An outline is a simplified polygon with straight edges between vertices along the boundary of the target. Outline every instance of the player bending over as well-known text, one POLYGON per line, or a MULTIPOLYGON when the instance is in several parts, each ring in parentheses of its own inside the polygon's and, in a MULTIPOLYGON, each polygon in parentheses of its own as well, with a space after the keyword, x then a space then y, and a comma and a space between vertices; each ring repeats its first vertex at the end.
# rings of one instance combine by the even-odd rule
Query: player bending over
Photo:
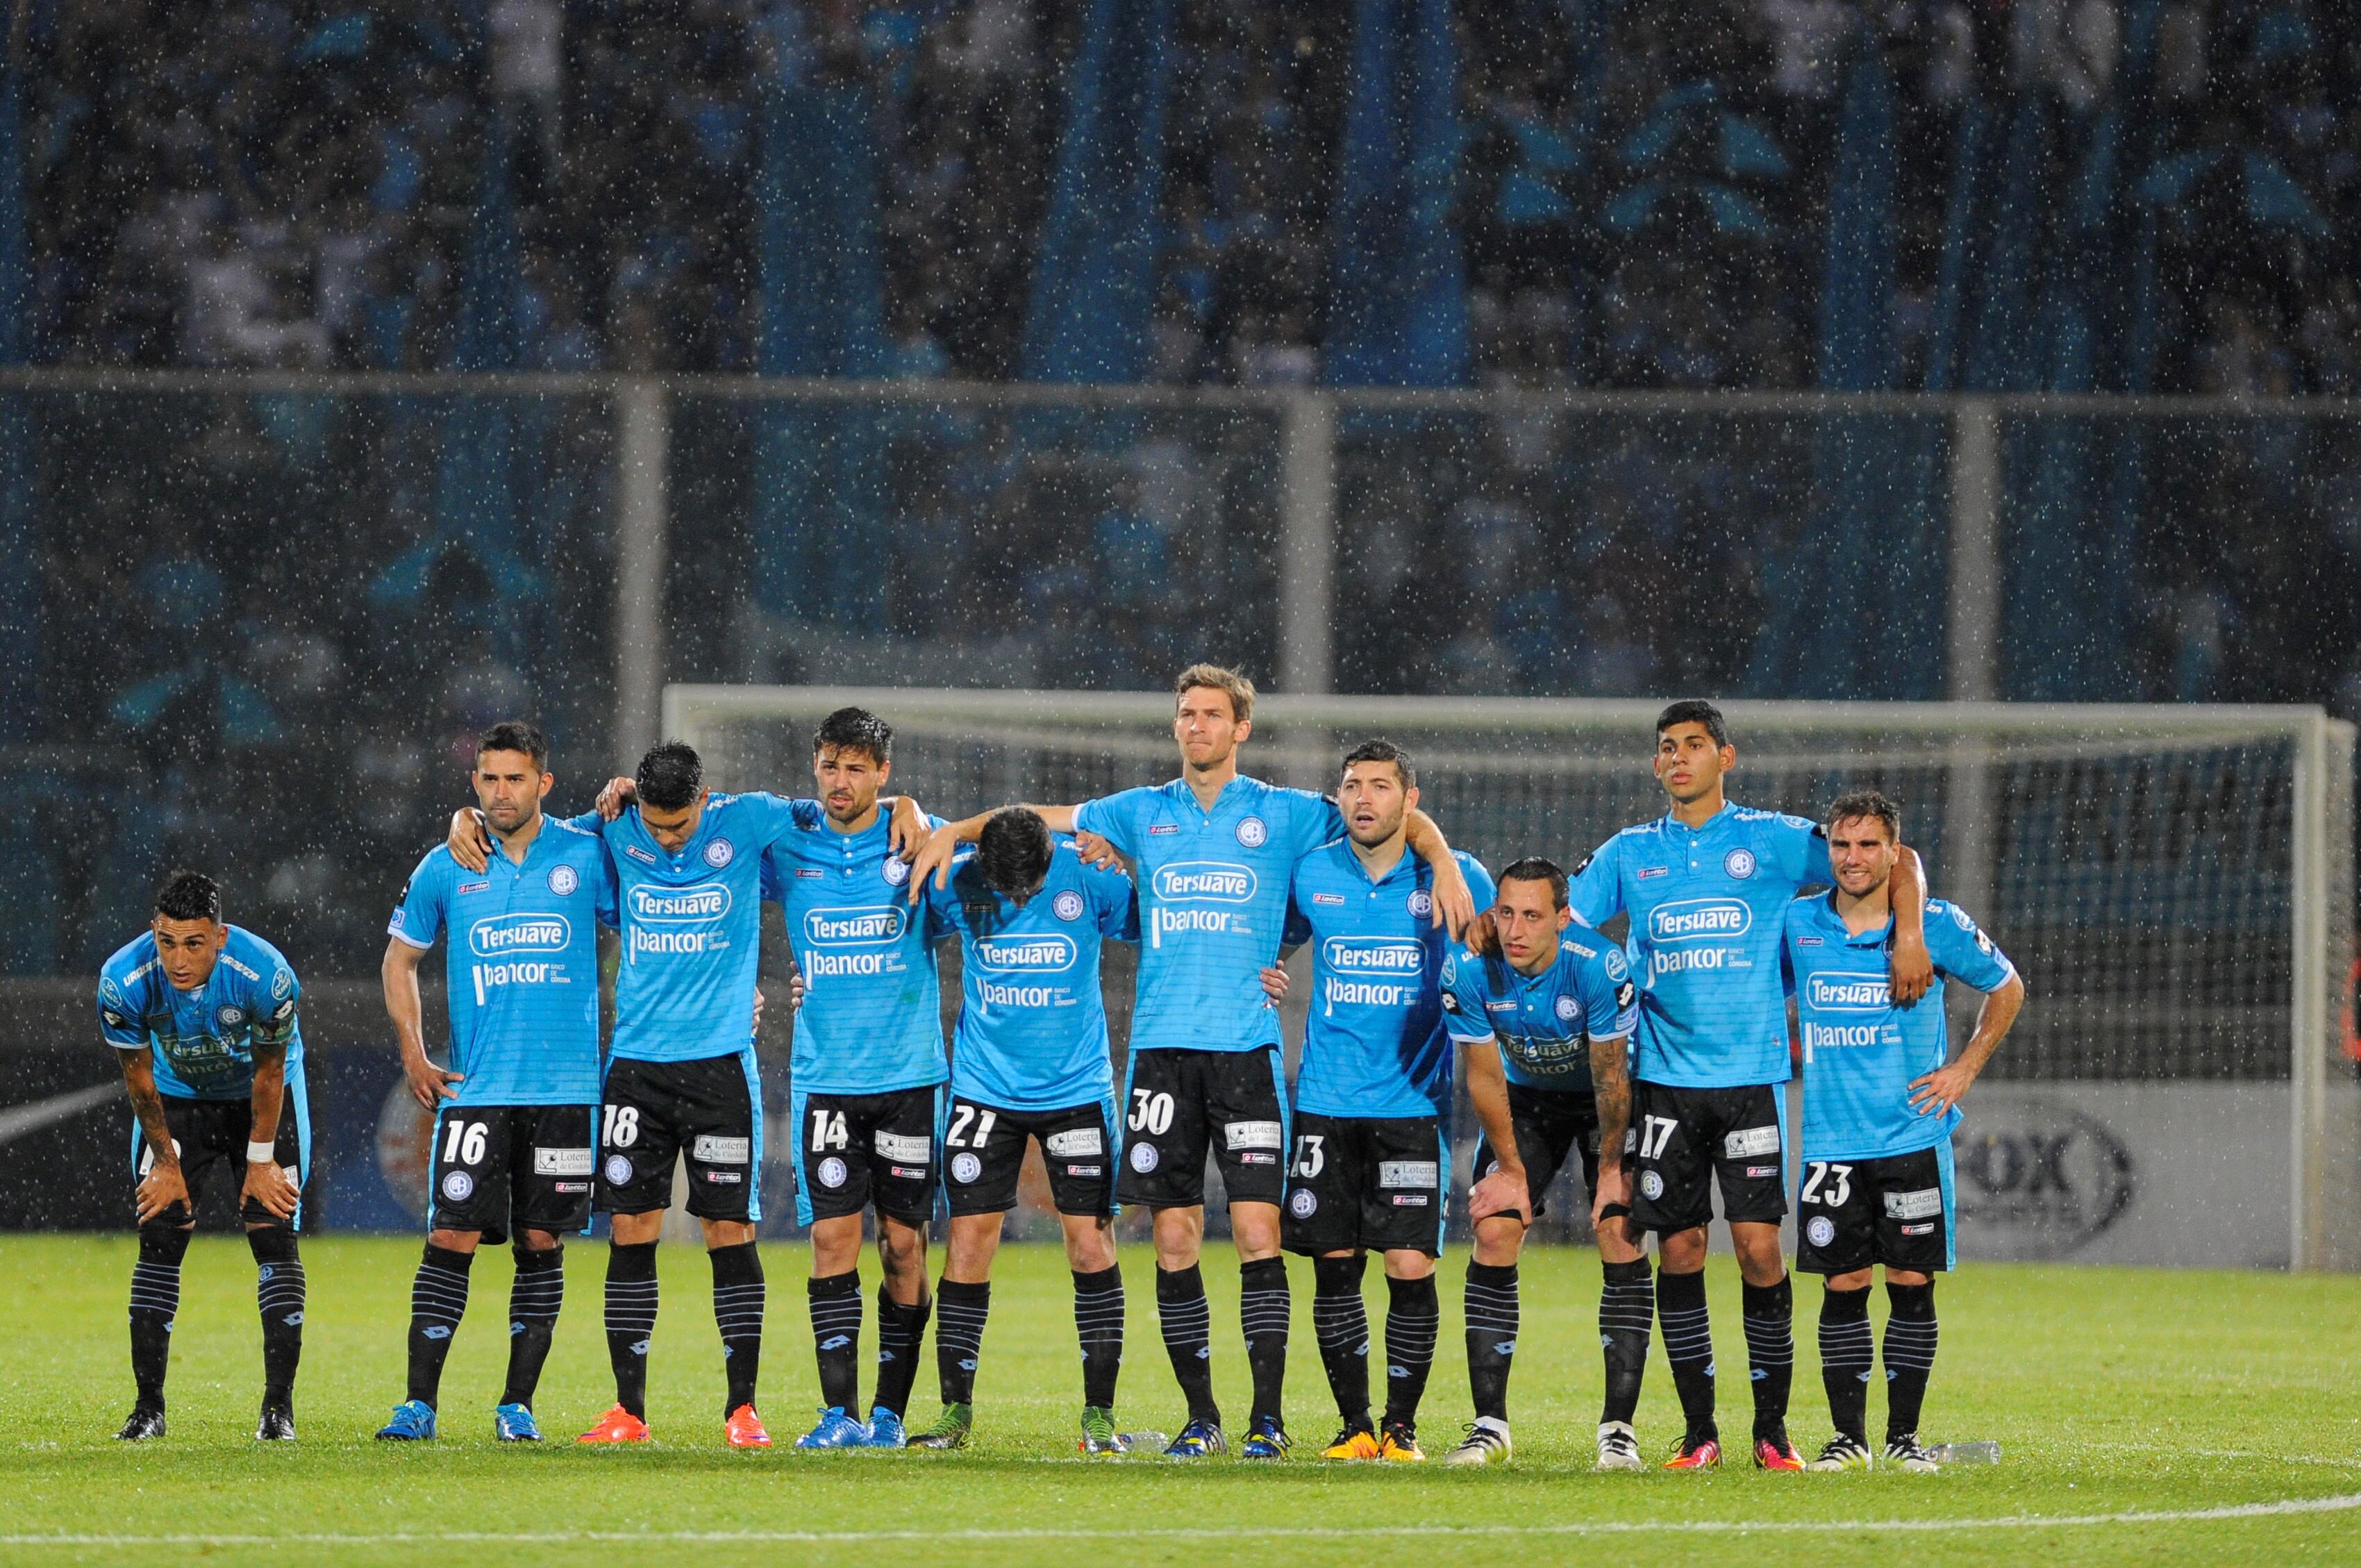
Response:
POLYGON ((132 1273, 128 1317, 137 1400, 117 1438, 138 1442, 166 1434, 164 1384, 185 1255, 205 1174, 218 1162, 238 1177, 238 1208, 257 1269, 265 1376, 257 1441, 293 1441, 292 1388, 301 1354, 306 1285, 297 1241, 310 1142, 295 974, 275 948, 246 929, 223 923, 220 887, 203 874, 176 870, 158 892, 149 930, 107 959, 97 983, 97 1005, 103 1038, 117 1050, 136 1121, 132 1154, 139 1252, 132 1273))
POLYGON ((1883 1351, 1889 1402, 1883 1463, 1919 1472, 1935 1468, 1916 1435, 1938 1340, 1932 1275, 1955 1264, 1955 1207, 1951 1136, 1962 1119, 1958 1104, 2009 1030, 2024 1003, 2025 986, 2011 962, 1960 907, 1931 898, 1926 904, 1927 939, 1936 973, 1986 993, 1971 1036, 1957 1060, 1948 1060, 1947 1025, 1939 996, 1914 1008, 1891 1006, 1884 953, 1895 927, 1890 890, 1900 848, 1898 806, 1871 790, 1838 798, 1826 823, 1833 887, 1825 894, 1793 902, 1785 913, 1784 953, 1801 1025, 1805 1095, 1798 1271, 1827 1276, 1817 1336, 1835 1434, 1806 1468, 1819 1472, 1870 1468, 1865 1412, 1872 1356, 1868 1302, 1872 1265, 1883 1265, 1890 1308, 1883 1351))
POLYGON ((563 1300, 563 1234, 586 1228, 594 1180, 593 1113, 599 1096, 598 931, 617 923, 616 880, 598 828, 551 820, 541 806, 553 784, 544 733, 526 722, 504 722, 482 735, 471 783, 496 848, 485 871, 467 871, 439 845, 412 872, 390 919, 381 978, 410 1091, 436 1117, 431 1151, 429 1234, 412 1285, 406 1398, 377 1436, 389 1442, 434 1439, 440 1374, 467 1302, 470 1269, 480 1244, 513 1238, 507 1379, 492 1420, 499 1442, 542 1441, 531 1406, 563 1300), (445 932, 450 1069, 436 1068, 425 1052, 418 971, 428 951, 445 932))
MULTIPOLYGON (((1290 1304, 1279 1227, 1288 1117, 1278 1014, 1262 985, 1283 933, 1289 881, 1297 860, 1345 831, 1333 801, 1239 774, 1235 752, 1251 736, 1254 687, 1243 675, 1203 663, 1180 674, 1173 730, 1184 770, 1180 779, 1070 806, 1034 806, 1052 831, 1096 836, 1134 863, 1144 933, 1126 1080, 1126 1158, 1115 1198, 1153 1210, 1159 1313, 1165 1344, 1190 1413, 1167 1452, 1181 1459, 1224 1452, 1226 1444, 1213 1391, 1209 1311, 1200 1268, 1207 1153, 1219 1164, 1240 1263, 1242 1323, 1254 1394, 1245 1458, 1282 1459, 1290 1446, 1280 1412, 1290 1304)), ((1421 812, 1411 817, 1409 844, 1433 868, 1435 918, 1459 932, 1473 911, 1464 878, 1433 823, 1421 812)), ((937 831, 913 872, 939 883, 958 844, 975 840, 986 817, 979 815, 937 831)))
MULTIPOLYGON (((1724 794, 1724 776, 1737 761, 1721 714, 1709 702, 1675 702, 1658 717, 1653 769, 1671 803, 1665 817, 1622 830, 1577 868, 1570 895, 1575 916, 1594 928, 1625 914, 1642 1000, 1633 1059, 1631 1234, 1660 1237, 1656 1310, 1686 1431, 1669 1468, 1701 1469, 1719 1464, 1712 1346, 1703 1273, 1715 1182, 1743 1281, 1742 1317, 1754 1392, 1753 1453, 1758 1466, 1783 1471, 1803 1467, 1784 1431, 1793 1365, 1792 1289, 1780 1247, 1779 1223, 1786 1209, 1784 1087, 1791 1071, 1779 962, 1781 920, 1802 883, 1823 875, 1822 829, 1806 818, 1732 806, 1724 794)), ((1931 976, 1922 929, 1923 889, 1916 853, 1899 848, 1893 880, 1892 994, 1905 1007, 1923 994, 1931 976)))
POLYGON ((931 910, 962 939, 963 998, 954 1043, 950 1117, 942 1148, 951 1226, 935 1330, 942 1413, 912 1446, 948 1450, 964 1445, 972 1426, 973 1388, 990 1299, 990 1272, 1006 1212, 1014 1207, 1027 1139, 1040 1146, 1072 1277, 1083 1386, 1080 1448, 1086 1455, 1124 1452, 1112 1416, 1124 1336, 1125 1299, 1113 1241, 1115 1171, 1119 1151, 1108 1029, 1100 988, 1100 942, 1138 939, 1137 907, 1131 883, 1118 872, 1084 865, 1071 837, 1052 835, 1038 813, 1010 806, 988 817, 974 850, 959 853, 948 887, 928 890, 931 910))
MULTIPOLYGON (((1346 834, 1296 862, 1287 945, 1313 944, 1313 994, 1296 1086, 1292 1158, 1281 1234, 1286 1248, 1315 1260, 1314 1333, 1342 1426, 1323 1458, 1421 1462, 1415 1422, 1439 1336, 1439 1305, 1433 1276, 1445 1221, 1453 1065, 1438 993, 1448 938, 1433 922, 1433 872, 1406 848, 1407 815, 1419 800, 1411 759, 1390 741, 1374 739, 1346 753, 1337 796, 1346 834), (1369 1249, 1379 1251, 1389 1293, 1385 1327, 1386 1393, 1382 1427, 1372 1428, 1367 1352, 1370 1336, 1361 1286, 1369 1249)), ((1491 878, 1470 855, 1455 855, 1469 887, 1489 903, 1491 878)), ((1522 1187, 1505 1185, 1507 1208, 1522 1208, 1522 1187)), ((1479 1094, 1479 1114, 1499 1096, 1479 1094)))
POLYGON ((1652 1326, 1647 1264, 1629 1224, 1621 1163, 1630 1108, 1627 1043, 1636 1018, 1636 991, 1620 950, 1591 930, 1571 927, 1566 874, 1546 859, 1527 857, 1503 870, 1491 918, 1497 952, 1455 951, 1444 970, 1442 1006, 1447 1030, 1467 1051, 1471 1096, 1480 1111, 1494 1102, 1473 1161, 1475 1246, 1466 1281, 1466 1346, 1476 1420, 1446 1462, 1466 1466, 1506 1460, 1511 1452, 1506 1391, 1520 1326, 1518 1263, 1526 1227, 1543 1212, 1543 1195, 1571 1152, 1580 1162, 1604 1268, 1598 1324, 1605 1359, 1605 1400, 1598 1433, 1598 1469, 1635 1471, 1642 1466, 1632 1427, 1652 1326), (1509 1179, 1531 1208, 1486 1198, 1488 1185, 1509 1179))

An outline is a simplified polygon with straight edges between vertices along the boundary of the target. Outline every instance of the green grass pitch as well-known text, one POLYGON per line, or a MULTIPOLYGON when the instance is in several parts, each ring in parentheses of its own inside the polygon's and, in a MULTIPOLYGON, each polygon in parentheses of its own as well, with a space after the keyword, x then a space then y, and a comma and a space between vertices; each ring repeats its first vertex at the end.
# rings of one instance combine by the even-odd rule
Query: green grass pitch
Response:
MULTIPOLYGON (((815 1402, 798 1247, 766 1248, 773 1295, 761 1404, 781 1448, 745 1454, 720 1445, 718 1356, 705 1265, 692 1247, 666 1245, 650 1413, 659 1443, 642 1451, 581 1451, 568 1442, 610 1398, 598 1313, 603 1246, 571 1248, 566 1310, 537 1406, 555 1441, 541 1449, 500 1449, 488 1431, 501 1366, 508 1258, 488 1251, 444 1382, 444 1440, 404 1450, 368 1438, 400 1394, 413 1240, 339 1237, 306 1243, 311 1294, 296 1446, 261 1451, 251 1441, 259 1376, 251 1262, 236 1239, 201 1239, 189 1257, 172 1371, 170 1438, 135 1449, 110 1437, 131 1401, 123 1320, 130 1238, 0 1236, 0 1563, 316 1562, 359 1564, 805 1562, 1147 1564, 1208 1561, 1324 1564, 1436 1552, 1462 1560, 1817 1564, 1830 1561, 2361 1563, 2361 1279, 1977 1265, 1941 1285, 1942 1345, 1926 1424, 1928 1440, 1996 1438, 2003 1464, 1930 1475, 1763 1475, 1741 1461, 1714 1475, 1594 1475, 1588 1469, 1598 1392, 1595 1254, 1539 1251, 1523 1266, 1523 1332, 1512 1394, 1517 1460, 1495 1470, 1325 1465, 1311 1455, 1332 1420, 1309 1329, 1309 1271, 1297 1268, 1290 1411, 1299 1456, 1283 1464, 1078 1460, 1071 1445, 1080 1389, 1067 1277, 1055 1250, 1025 1245, 1004 1253, 982 1367, 975 1445, 955 1454, 789 1453, 815 1402)), ((1180 1420, 1153 1318, 1148 1256, 1127 1246, 1131 1319, 1120 1424, 1170 1429, 1180 1420)), ((1455 1253, 1444 1263, 1444 1331, 1423 1425, 1431 1453, 1453 1442, 1466 1413, 1455 1253)), ((1727 1432, 1743 1436, 1748 1406, 1732 1265, 1711 1269, 1727 1432)), ((1817 1287, 1799 1290, 1795 1435, 1806 1453, 1827 1435, 1812 1337, 1817 1287)), ((1215 1355, 1226 1410, 1245 1411, 1233 1269, 1213 1254, 1215 1355)), ((1652 1362, 1639 1427, 1652 1455, 1677 1435, 1677 1412, 1661 1359, 1652 1362)), ((934 1413, 932 1365, 921 1376, 914 1425, 934 1413)))

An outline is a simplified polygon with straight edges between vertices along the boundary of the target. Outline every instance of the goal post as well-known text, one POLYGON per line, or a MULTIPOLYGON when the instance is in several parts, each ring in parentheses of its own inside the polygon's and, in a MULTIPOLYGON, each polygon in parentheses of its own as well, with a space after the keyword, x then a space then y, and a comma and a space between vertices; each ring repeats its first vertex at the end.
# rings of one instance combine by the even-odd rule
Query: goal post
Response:
MULTIPOLYGON (((1974 914, 2019 964, 2031 992, 2024 1017, 1986 1075, 1960 1155, 1963 1245, 1987 1255, 2361 1268, 2361 1089, 2342 1064, 2354 955, 2353 729, 2314 707, 1734 702, 1723 704, 1740 755, 1730 793, 1742 803, 1817 817, 1841 789, 1873 784, 1899 801, 1935 892, 1974 914)), ((1656 701, 1269 695, 1258 698, 1243 769, 1276 782, 1327 790, 1344 747, 1381 733, 1410 750, 1426 804, 1455 842, 1490 863, 1532 852, 1572 865, 1615 831, 1664 808, 1648 768, 1656 701)), ((870 707, 895 728, 895 781, 945 816, 1027 798, 1066 802, 1172 777, 1170 693, 674 685, 663 694, 663 732, 698 747, 715 787, 805 791, 816 722, 840 706, 870 707)), ((1972 1016, 1973 998, 1952 998, 1955 1027, 1972 1016)))

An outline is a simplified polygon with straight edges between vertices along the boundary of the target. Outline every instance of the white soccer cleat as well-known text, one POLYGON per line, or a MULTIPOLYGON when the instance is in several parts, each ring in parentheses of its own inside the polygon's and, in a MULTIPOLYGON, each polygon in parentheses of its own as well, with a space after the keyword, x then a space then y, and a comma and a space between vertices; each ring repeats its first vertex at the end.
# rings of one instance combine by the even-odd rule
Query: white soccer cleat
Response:
POLYGON ((1931 1474, 1939 1469, 1937 1461, 1918 1442, 1915 1433, 1890 1440, 1884 1446, 1882 1463, 1912 1473, 1931 1474))
POLYGON ((1633 1429, 1625 1422, 1604 1422, 1599 1426, 1597 1438, 1598 1453, 1596 1470, 1602 1472, 1638 1472, 1646 1468, 1633 1429))
POLYGON ((1849 1471, 1866 1471, 1872 1468, 1872 1453, 1864 1442, 1839 1434, 1825 1444, 1818 1455, 1804 1466, 1808 1473, 1834 1473, 1849 1471))
POLYGON ((1442 1463, 1452 1466, 1477 1466, 1507 1462, 1510 1456, 1512 1445, 1508 1422, 1492 1418, 1479 1418, 1466 1427, 1463 1441, 1444 1455, 1442 1463))

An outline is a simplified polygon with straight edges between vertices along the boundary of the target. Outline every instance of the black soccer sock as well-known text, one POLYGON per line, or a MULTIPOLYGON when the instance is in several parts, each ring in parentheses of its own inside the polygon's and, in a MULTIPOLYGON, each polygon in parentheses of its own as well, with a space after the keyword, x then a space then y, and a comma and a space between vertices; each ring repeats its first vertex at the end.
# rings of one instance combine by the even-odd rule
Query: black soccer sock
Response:
POLYGON ((1684 1275, 1660 1270, 1657 1282, 1657 1314, 1669 1365, 1686 1424, 1686 1439, 1692 1442, 1719 1438, 1715 1417, 1715 1366, 1703 1269, 1684 1275))
POLYGON ((151 1223, 138 1229, 139 1248, 130 1281, 128 1320, 137 1409, 162 1411, 170 1343, 181 1291, 181 1266, 192 1233, 173 1224, 151 1223))
POLYGON ((631 1245, 611 1243, 605 1285, 605 1329, 620 1405, 633 1416, 644 1420, 647 1358, 658 1312, 659 1290, 655 1259, 657 1242, 631 1245))
POLYGON ((467 1308, 473 1253, 443 1248, 429 1243, 425 1245, 414 1277, 408 1341, 407 1399, 435 1406, 439 1397, 439 1382, 450 1345, 467 1308))
POLYGON ((271 1227, 247 1231, 247 1241, 258 1267, 258 1303, 263 1332, 264 1405, 282 1409, 291 1409, 291 1391, 300 1361, 306 1298, 306 1275, 301 1260, 297 1235, 293 1231, 271 1227))
POLYGON ((1508 1420, 1507 1393, 1520 1326, 1519 1266, 1493 1266, 1469 1262, 1463 1298, 1469 1382, 1476 1417, 1504 1422, 1508 1420))
POLYGON ((1869 1313, 1869 1288, 1865 1286, 1854 1290, 1825 1289, 1817 1330, 1823 1380, 1836 1434, 1866 1445, 1866 1408, 1868 1386, 1874 1363, 1874 1348, 1869 1313))
POLYGON ((552 1343, 564 1296, 564 1248, 563 1245, 538 1252, 519 1245, 513 1248, 515 1268, 510 1300, 510 1356, 501 1403, 531 1407, 552 1343))
POLYGON ((917 1302, 905 1305, 894 1299, 887 1286, 881 1281, 876 1303, 879 1315, 878 1349, 874 1404, 899 1416, 906 1416, 920 1361, 926 1330, 934 1305, 931 1297, 923 1294, 917 1302))
POLYGON ((1605 1369, 1605 1390, 1600 1423, 1631 1424, 1641 1393, 1655 1310, 1654 1284, 1645 1258, 1621 1263, 1603 1263, 1601 1293, 1598 1317, 1605 1369))
POLYGON ((807 1301, 823 1406, 840 1409, 855 1420, 859 1419, 857 1390, 859 1339, 862 1312, 859 1271, 850 1270, 835 1275, 811 1277, 807 1282, 807 1301))
POLYGON ((1315 1283, 1312 1314, 1315 1340, 1341 1420, 1348 1430, 1371 1430, 1367 1355, 1369 1335, 1362 1288, 1367 1255, 1356 1254, 1339 1257, 1318 1257, 1314 1259, 1315 1283))
POLYGON ((754 1403, 758 1382, 767 1287, 756 1245, 752 1241, 708 1250, 713 1280, 713 1308, 725 1359, 726 1392, 723 1412, 725 1420, 741 1406, 754 1403))
POLYGON ((939 1282, 936 1334, 940 1398, 945 1407, 972 1404, 974 1381, 989 1310, 991 1289, 990 1281, 970 1283, 946 1279, 939 1282))
POLYGON ((1886 1287, 1891 1309, 1882 1351, 1887 1382, 1888 1402, 1887 1442, 1916 1436, 1938 1341, 1933 1282, 1921 1286, 1900 1286, 1889 1280, 1886 1287))
POLYGON ((1183 1269, 1168 1271, 1159 1267, 1156 1288, 1160 1329, 1170 1360, 1187 1405, 1190 1419, 1218 1425, 1221 1418, 1213 1395, 1210 1356, 1210 1311, 1199 1266, 1192 1265, 1183 1269))
POLYGON ((1281 1406, 1291 1308, 1285 1258, 1270 1257, 1240 1265, 1242 1328, 1252 1386, 1251 1421, 1266 1418, 1283 1426, 1281 1406))
POLYGON ((1388 1366, 1385 1420, 1413 1427, 1433 1361, 1440 1320, 1438 1291, 1433 1275, 1413 1279, 1388 1277, 1389 1296, 1385 1334, 1388 1366))
POLYGON ((1742 1326, 1749 1350, 1751 1377, 1754 1397, 1753 1436, 1759 1439, 1784 1437, 1792 1382, 1794 1358, 1792 1277, 1784 1277, 1771 1287, 1742 1286, 1742 1326))
POLYGON ((1112 1409, 1123 1353, 1126 1305, 1119 1264, 1098 1272, 1073 1271, 1074 1314, 1083 1368, 1084 1406, 1112 1409))

